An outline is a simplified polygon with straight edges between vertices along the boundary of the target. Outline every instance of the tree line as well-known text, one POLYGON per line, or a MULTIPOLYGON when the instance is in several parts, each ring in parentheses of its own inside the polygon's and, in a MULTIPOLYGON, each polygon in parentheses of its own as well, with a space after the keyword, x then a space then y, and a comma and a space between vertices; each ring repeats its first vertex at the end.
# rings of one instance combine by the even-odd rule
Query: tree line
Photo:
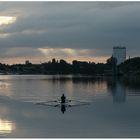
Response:
POLYGON ((106 63, 100 63, 90 62, 74 60, 73 59, 72 64, 71 64, 64 60, 63 59, 57 60, 54 57, 51 61, 39 64, 33 64, 28 61, 25 62, 25 64, 15 64, 11 65, 5 64, 0 63, 0 74, 81 74, 101 76, 102 75, 140 75, 140 57, 136 57, 134 58, 128 59, 123 63, 117 66, 116 63, 116 59, 112 57, 108 58, 110 59, 107 59, 106 63))

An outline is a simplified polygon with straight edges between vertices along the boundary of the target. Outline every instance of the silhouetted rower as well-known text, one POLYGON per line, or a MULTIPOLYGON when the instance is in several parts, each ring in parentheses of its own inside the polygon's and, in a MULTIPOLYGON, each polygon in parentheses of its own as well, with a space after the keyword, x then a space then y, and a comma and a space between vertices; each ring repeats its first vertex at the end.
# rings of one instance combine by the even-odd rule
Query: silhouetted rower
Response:
POLYGON ((62 94, 61 99, 61 103, 65 103, 66 102, 66 98, 64 94, 62 94))

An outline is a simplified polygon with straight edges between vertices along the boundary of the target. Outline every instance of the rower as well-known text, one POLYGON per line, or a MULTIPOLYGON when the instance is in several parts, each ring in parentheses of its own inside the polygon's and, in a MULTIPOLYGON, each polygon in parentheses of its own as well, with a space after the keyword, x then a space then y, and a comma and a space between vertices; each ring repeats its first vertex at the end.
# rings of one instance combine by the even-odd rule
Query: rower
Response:
POLYGON ((66 98, 64 94, 62 94, 61 99, 61 103, 65 103, 66 102, 66 98))

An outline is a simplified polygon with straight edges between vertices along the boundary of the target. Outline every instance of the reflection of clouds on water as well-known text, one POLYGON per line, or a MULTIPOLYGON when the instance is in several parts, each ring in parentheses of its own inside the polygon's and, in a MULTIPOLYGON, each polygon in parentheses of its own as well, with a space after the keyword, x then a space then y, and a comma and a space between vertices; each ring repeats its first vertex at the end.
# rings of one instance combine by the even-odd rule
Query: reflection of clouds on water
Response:
POLYGON ((117 79, 106 78, 86 78, 61 79, 61 80, 37 78, 28 76, 28 80, 23 76, 19 76, 19 79, 2 80, 0 94, 0 123, 1 127, 0 130, 4 135, 4 136, 0 133, 0 137, 21 137, 27 138, 32 137, 47 137, 45 138, 52 137, 50 138, 59 137, 59 138, 64 137, 70 138, 75 137, 123 137, 140 136, 140 112, 138 107, 140 103, 140 97, 130 97, 126 104, 112 104, 112 98, 115 103, 124 103, 126 100, 126 95, 128 95, 128 91, 125 90, 125 86, 123 85, 121 80, 117 79), (33 103, 37 101, 51 100, 53 96, 55 100, 62 95, 62 91, 67 92, 68 98, 73 97, 73 99, 84 100, 90 99, 93 101, 87 106, 77 107, 71 108, 63 108, 59 107, 59 109, 55 107, 38 106, 33 103), (2 96, 4 92, 9 91, 10 89, 9 93, 11 92, 10 96, 2 96), (2 85, 8 81, 7 90, 4 90, 5 86, 2 85), (63 112, 66 109, 66 113, 62 114, 60 111, 61 108, 63 112), (24 102, 29 100, 34 102, 24 102), (4 130, 8 132, 4 134, 4 130), (111 94, 111 97, 106 95, 111 94))
POLYGON ((0 81, 0 88, 8 88, 8 87, 10 84, 6 82, 0 81))
POLYGON ((7 96, 9 96, 11 93, 10 88, 11 84, 5 81, 0 81, 0 95, 7 96))
MULTIPOLYGON (((31 103, 26 103, 14 100, 12 100, 9 98, 8 97, 6 98, 2 96, 0 98, 0 137, 16 137, 27 136, 32 137, 33 135, 37 135, 37 131, 34 130, 38 129, 36 130, 40 129, 43 122, 40 121, 43 119, 47 119, 47 115, 45 110, 40 110, 40 108, 36 110, 36 107, 31 103), (29 129, 24 129, 25 127, 25 126, 29 129), (33 129, 34 128, 36 129, 33 129)), ((47 125, 46 126, 47 128, 47 125)), ((41 135, 40 136, 41 138, 41 135)))
POLYGON ((4 104, 3 105, 3 100, 1 96, 0 99, 0 136, 5 136, 6 134, 10 134, 16 129, 16 125, 15 121, 13 121, 9 115, 10 115, 10 112, 8 107, 4 104))
POLYGON ((16 124, 11 121, 5 119, 1 119, 0 117, 0 134, 12 133, 13 129, 14 131, 16 126, 14 125, 16 124))

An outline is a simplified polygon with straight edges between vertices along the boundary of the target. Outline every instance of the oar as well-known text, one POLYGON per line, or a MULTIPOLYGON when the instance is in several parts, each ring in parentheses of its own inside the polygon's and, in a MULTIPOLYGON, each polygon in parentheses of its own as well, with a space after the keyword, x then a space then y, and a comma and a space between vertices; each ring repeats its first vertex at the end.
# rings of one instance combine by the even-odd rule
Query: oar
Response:
POLYGON ((46 103, 55 102, 59 102, 57 100, 53 100, 51 101, 45 101, 36 103, 36 104, 41 103, 46 103))
POLYGON ((72 101, 83 103, 90 103, 88 102, 82 101, 74 100, 69 100, 72 101))
POLYGON ((68 105, 68 107, 74 107, 86 105, 89 105, 89 103, 84 103, 86 104, 82 104, 72 105, 68 105))

